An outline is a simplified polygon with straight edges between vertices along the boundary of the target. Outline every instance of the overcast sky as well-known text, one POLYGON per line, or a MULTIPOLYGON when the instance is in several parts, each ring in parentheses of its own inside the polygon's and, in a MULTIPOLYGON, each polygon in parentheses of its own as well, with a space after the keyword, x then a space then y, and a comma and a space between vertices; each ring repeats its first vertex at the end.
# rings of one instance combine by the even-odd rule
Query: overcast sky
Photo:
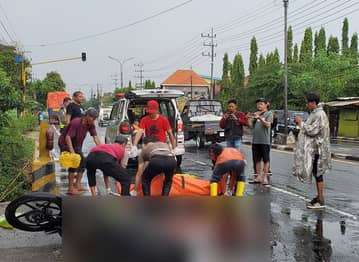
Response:
MULTIPOLYGON (((69 92, 81 90, 88 94, 99 84, 104 91, 112 91, 114 87, 113 76, 120 73, 120 65, 107 57, 112 56, 122 60, 132 57, 135 59, 124 63, 124 80, 126 84, 130 80, 134 83, 140 80, 135 78, 136 73, 134 64, 143 63, 143 67, 145 79, 155 80, 157 86, 177 69, 188 69, 192 67, 198 74, 210 75, 210 58, 202 56, 202 52, 209 53, 209 48, 203 46, 203 42, 210 39, 201 38, 201 33, 209 33, 212 25, 216 34, 215 43, 219 44, 215 49, 216 54, 213 75, 221 77, 223 53, 228 52, 231 59, 238 52, 243 55, 246 71, 248 67, 249 41, 254 34, 257 38, 259 51, 265 54, 278 46, 282 57, 283 51, 283 2, 279 0, 148 0, 104 0, 100 1, 90 0, 64 0, 60 1, 38 0, 0 0, 0 42, 15 41, 21 45, 33 62, 81 56, 82 50, 87 52, 87 62, 75 61, 33 66, 34 77, 41 79, 50 71, 55 70, 61 74, 69 92), (121 27, 136 22, 177 6, 183 5, 153 18, 122 29, 121 27), (77 41, 80 37, 85 39, 77 41)), ((331 34, 340 37, 343 18, 348 16, 350 35, 359 31, 359 0, 289 0, 288 19, 294 30, 294 40, 300 44, 305 27, 311 26, 315 31, 322 25, 327 29, 327 37, 331 34)))

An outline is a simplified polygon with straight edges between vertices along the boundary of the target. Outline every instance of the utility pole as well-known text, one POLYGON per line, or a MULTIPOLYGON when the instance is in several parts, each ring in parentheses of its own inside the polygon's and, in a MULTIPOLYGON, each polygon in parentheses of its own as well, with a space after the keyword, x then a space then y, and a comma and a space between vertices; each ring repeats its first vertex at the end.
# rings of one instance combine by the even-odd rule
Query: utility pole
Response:
POLYGON ((286 143, 288 131, 288 64, 287 59, 288 55, 287 53, 288 47, 288 43, 287 22, 287 18, 288 4, 289 0, 283 0, 284 6, 284 113, 285 127, 284 131, 285 135, 285 145, 286 143))
POLYGON ((209 96, 212 100, 214 98, 214 94, 213 77, 213 72, 214 58, 216 55, 214 52, 214 47, 217 47, 217 44, 214 43, 214 38, 216 38, 216 34, 214 34, 213 30, 213 26, 211 29, 211 33, 205 34, 203 34, 202 32, 201 37, 206 38, 210 38, 210 41, 208 42, 204 42, 203 45, 206 46, 210 47, 212 49, 210 49, 211 51, 206 54, 207 53, 202 52, 202 56, 207 56, 211 57, 211 79, 209 92, 209 96))
POLYGON ((135 86, 137 87, 141 87, 139 88, 143 89, 143 77, 144 79, 143 72, 144 72, 143 68, 144 64, 142 63, 138 63, 140 64, 135 64, 134 66, 139 68, 140 69, 135 69, 135 73, 136 72, 139 74, 134 77, 140 79, 140 83, 136 83, 135 86))
POLYGON ((123 60, 122 61, 114 57, 110 56, 108 56, 108 58, 120 64, 120 77, 121 83, 120 81, 121 86, 121 90, 124 86, 123 84, 124 82, 123 71, 123 67, 126 62, 131 60, 135 58, 134 57, 130 57, 123 60))
POLYGON ((118 86, 118 75, 116 74, 112 75, 110 75, 110 76, 114 82, 115 88, 115 90, 118 86))

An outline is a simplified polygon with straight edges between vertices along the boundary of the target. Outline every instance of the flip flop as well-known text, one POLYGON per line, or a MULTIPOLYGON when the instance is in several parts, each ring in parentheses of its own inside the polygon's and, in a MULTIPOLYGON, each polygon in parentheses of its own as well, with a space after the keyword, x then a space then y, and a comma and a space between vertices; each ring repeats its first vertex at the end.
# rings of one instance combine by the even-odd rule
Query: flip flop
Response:
POLYGON ((247 183, 252 184, 259 184, 262 182, 254 179, 252 180, 251 180, 247 183))
POLYGON ((88 192, 89 190, 89 188, 81 187, 76 189, 79 191, 82 192, 88 192))
POLYGON ((268 187, 270 186, 270 183, 269 182, 265 183, 263 181, 262 185, 268 187))
POLYGON ((86 192, 83 191, 79 192, 81 191, 77 192, 79 193, 69 192, 69 191, 65 193, 68 195, 70 195, 77 196, 82 194, 86 192))

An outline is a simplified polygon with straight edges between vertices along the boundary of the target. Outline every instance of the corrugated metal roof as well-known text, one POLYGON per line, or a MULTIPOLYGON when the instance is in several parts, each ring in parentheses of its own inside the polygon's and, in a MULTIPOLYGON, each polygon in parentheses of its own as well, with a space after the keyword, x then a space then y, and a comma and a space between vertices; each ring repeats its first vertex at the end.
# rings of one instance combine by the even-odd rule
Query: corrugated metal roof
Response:
POLYGON ((325 105, 335 107, 349 106, 350 105, 355 106, 359 106, 359 99, 354 99, 356 100, 347 100, 337 101, 333 101, 325 103, 325 105))

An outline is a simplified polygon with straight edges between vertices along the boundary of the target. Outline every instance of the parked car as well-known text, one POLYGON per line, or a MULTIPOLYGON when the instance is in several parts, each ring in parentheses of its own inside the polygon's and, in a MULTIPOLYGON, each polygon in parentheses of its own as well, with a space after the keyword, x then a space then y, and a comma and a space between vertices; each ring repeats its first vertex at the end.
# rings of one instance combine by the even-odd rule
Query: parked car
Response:
MULTIPOLYGON (((183 91, 169 90, 147 89, 145 90, 136 90, 117 96, 119 100, 113 104, 110 117, 109 123, 106 129, 105 138, 105 143, 113 143, 117 134, 125 135, 129 140, 126 150, 130 151, 132 146, 132 142, 135 135, 136 129, 134 125, 134 121, 139 121, 146 114, 145 111, 147 100, 156 100, 159 104, 160 113, 168 119, 171 125, 174 136, 177 144, 175 150, 177 161, 177 165, 180 166, 182 161, 182 157, 185 152, 184 143, 183 124, 181 116, 176 104, 176 98, 184 95, 183 91)), ((129 162, 129 166, 137 164, 137 156, 131 156, 129 162)), ((140 151, 143 144, 139 143, 138 154, 140 151)))
POLYGON ((183 120, 184 126, 184 136, 186 140, 194 139, 196 143, 197 148, 200 148, 204 146, 205 142, 221 142, 225 140, 224 134, 224 130, 219 126, 220 119, 222 118, 223 112, 221 103, 218 100, 201 99, 197 100, 188 100, 184 107, 181 115, 183 120))
POLYGON ((99 126, 102 127, 106 125, 108 125, 110 118, 110 116, 112 108, 100 108, 99 112, 98 123, 99 126))
MULTIPOLYGON (((309 113, 304 111, 294 111, 288 110, 288 134, 292 131, 293 135, 297 136, 299 132, 299 130, 296 126, 294 119, 295 116, 300 116, 304 122, 305 121, 306 121, 309 115, 309 113)), ((274 110, 274 114, 275 112, 277 116, 277 125, 275 128, 274 136, 277 133, 284 133, 285 125, 284 110, 274 110)))

